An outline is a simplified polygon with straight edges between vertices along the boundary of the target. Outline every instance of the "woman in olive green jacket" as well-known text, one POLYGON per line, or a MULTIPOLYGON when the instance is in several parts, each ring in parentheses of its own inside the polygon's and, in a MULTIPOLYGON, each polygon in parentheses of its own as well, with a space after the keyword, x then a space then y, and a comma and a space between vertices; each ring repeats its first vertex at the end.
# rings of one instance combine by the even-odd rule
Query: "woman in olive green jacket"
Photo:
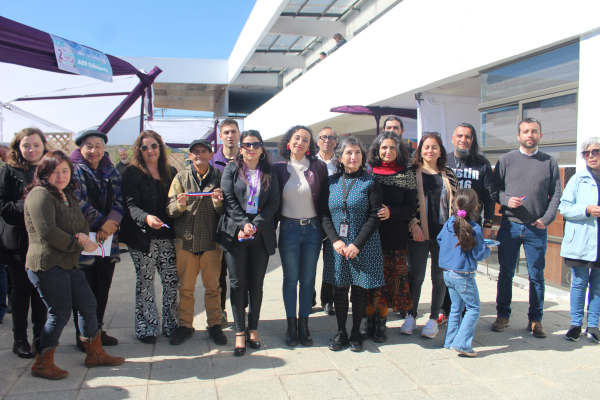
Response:
POLYGON ((69 158, 61 151, 54 151, 47 154, 40 160, 24 204, 25 223, 29 237, 29 247, 26 259, 26 265, 28 277, 39 293, 49 310, 49 317, 42 331, 39 339, 34 340, 33 350, 36 358, 32 368, 32 376, 55 380, 65 378, 69 373, 57 367, 54 363, 54 354, 61 334, 71 315, 72 306, 78 310, 79 325, 87 355, 85 362, 86 366, 93 367, 101 365, 114 366, 124 364, 124 358, 107 356, 102 347, 96 314, 96 300, 83 273, 78 267, 78 262, 81 251, 93 252, 99 245, 88 238, 89 226, 80 209, 78 200, 74 195, 73 166, 69 158))

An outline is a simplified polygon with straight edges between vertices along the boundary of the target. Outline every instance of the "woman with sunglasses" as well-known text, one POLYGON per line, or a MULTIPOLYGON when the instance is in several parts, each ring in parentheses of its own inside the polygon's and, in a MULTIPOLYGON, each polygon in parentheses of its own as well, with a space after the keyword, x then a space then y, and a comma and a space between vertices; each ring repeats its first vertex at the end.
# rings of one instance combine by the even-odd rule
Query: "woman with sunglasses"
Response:
POLYGON ((49 315, 39 338, 34 339, 33 346, 35 360, 31 368, 31 374, 36 377, 52 380, 65 379, 69 373, 54 365, 54 354, 63 330, 71 316, 72 307, 76 308, 78 318, 74 318, 81 334, 80 339, 87 354, 85 365, 89 368, 100 366, 118 366, 125 362, 124 358, 109 356, 103 349, 101 341, 101 330, 98 324, 96 310, 97 302, 84 274, 78 266, 81 251, 92 252, 97 249, 98 244, 88 238, 89 226, 80 208, 78 200, 74 193, 76 183, 73 178, 73 165, 69 159, 62 151, 58 150, 46 154, 40 161, 35 173, 34 180, 25 199, 24 210, 26 228, 29 236, 29 248, 27 254, 26 265, 28 278, 35 287, 49 310, 49 315))
POLYGON ((598 327, 600 316, 600 261, 598 250, 600 243, 600 138, 592 137, 582 143, 582 156, 586 162, 586 168, 579 172, 568 181, 560 201, 559 210, 566 220, 564 238, 561 248, 561 255, 564 259, 567 266, 571 267, 572 275, 570 298, 570 305, 571 325, 566 335, 567 340, 578 341, 581 334, 585 309, 586 292, 589 290, 587 313, 587 327, 586 332, 595 343, 600 342, 600 333, 598 327))
POLYGON ((281 206, 279 211, 280 221, 279 249, 283 272, 283 283, 282 290, 288 325, 286 336, 286 345, 295 346, 300 342, 303 346, 311 346, 313 342, 308 326, 308 318, 312 304, 317 264, 322 244, 322 231, 318 212, 321 189, 328 184, 327 165, 316 158, 317 148, 310 129, 304 126, 294 126, 285 133, 278 145, 279 155, 287 161, 275 163, 281 196, 281 206), (298 312, 296 306, 298 300, 298 312))
POLYGON ((275 170, 271 164, 268 153, 264 150, 262 138, 258 131, 250 130, 242 133, 240 140, 240 147, 235 162, 229 163, 224 170, 221 183, 225 204, 225 211, 220 221, 217 233, 226 261, 230 278, 231 293, 230 298, 233 312, 236 335, 234 355, 241 356, 245 354, 247 344, 256 350, 261 347, 257 331, 263 293, 263 283, 270 255, 274 254, 277 247, 274 216, 279 208, 280 200, 279 184, 275 170), (247 295, 249 304, 248 317, 248 328, 245 327, 245 299, 247 295))
POLYGON ((156 132, 149 130, 141 132, 133 145, 133 156, 129 166, 124 170, 123 185, 123 195, 125 203, 125 215, 121 227, 121 241, 127 244, 135 266, 136 277, 135 331, 138 339, 147 344, 155 343, 160 331, 160 318, 155 299, 154 276, 157 269, 162 283, 162 334, 169 338, 177 327, 177 290, 178 280, 174 242, 173 220, 166 212, 169 188, 177 172, 175 168, 168 165, 166 149, 161 136, 156 132))

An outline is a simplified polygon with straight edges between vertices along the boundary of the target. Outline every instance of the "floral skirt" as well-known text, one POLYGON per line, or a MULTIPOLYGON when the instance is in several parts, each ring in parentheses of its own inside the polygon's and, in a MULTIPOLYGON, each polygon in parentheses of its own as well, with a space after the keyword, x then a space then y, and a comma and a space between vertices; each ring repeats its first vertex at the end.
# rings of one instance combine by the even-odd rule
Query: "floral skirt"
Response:
POLYGON ((391 250, 383 249, 384 279, 385 283, 383 287, 373 289, 369 290, 368 299, 368 304, 377 309, 380 307, 393 309, 393 311, 398 312, 403 310, 407 311, 412 308, 412 298, 409 290, 407 260, 407 250, 391 250))

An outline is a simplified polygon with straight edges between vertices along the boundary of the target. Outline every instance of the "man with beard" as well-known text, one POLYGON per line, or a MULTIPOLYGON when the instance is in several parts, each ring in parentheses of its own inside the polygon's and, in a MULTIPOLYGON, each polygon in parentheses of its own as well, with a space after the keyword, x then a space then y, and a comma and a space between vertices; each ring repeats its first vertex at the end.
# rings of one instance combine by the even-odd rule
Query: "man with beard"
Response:
MULTIPOLYGON (((398 135, 403 140, 403 134, 405 131, 404 125, 400 117, 394 116, 389 116, 384 122, 383 131, 392 131, 398 135)), ((411 146, 407 146, 407 148, 411 157, 413 156, 416 149, 411 146)))
POLYGON ((498 257, 500 268, 497 286, 497 319, 492 325, 491 330, 501 332, 510 326, 509 320, 511 312, 512 284, 522 244, 525 252, 529 281, 529 309, 528 316, 529 322, 527 328, 536 337, 544 339, 547 335, 541 324, 543 310, 545 289, 544 274, 547 243, 547 226, 553 222, 556 216, 561 195, 561 180, 557 162, 554 158, 538 150, 538 144, 542 137, 541 122, 533 118, 525 118, 519 123, 517 137, 521 147, 501 156, 494 171, 502 219, 496 239, 501 243, 498 248, 498 257))
POLYGON ((130 158, 128 152, 124 149, 120 149, 119 152, 120 162, 115 166, 117 170, 122 177, 125 169, 130 163, 130 158))
MULTIPOLYGON (((237 121, 230 119, 224 119, 219 126, 219 137, 223 143, 223 147, 217 151, 209 162, 213 167, 217 169, 222 173, 229 162, 233 161, 238 153, 238 148, 239 140, 241 135, 237 121)), ((224 256, 222 257, 220 278, 219 280, 221 291, 221 325, 227 325, 227 314, 225 310, 226 306, 227 284, 227 267, 224 256)))
MULTIPOLYGON (((447 166, 451 168, 455 174, 460 188, 471 188, 477 193, 483 218, 483 232, 484 238, 489 238, 492 232, 492 228, 495 211, 496 192, 493 171, 489 162, 483 155, 479 154, 477 137, 475 128, 470 123, 461 123, 456 128, 452 136, 452 143, 454 147, 454 152, 448 154, 447 161, 447 166)), ((448 290, 446 290, 446 295, 442 306, 443 314, 441 312, 438 321, 438 326, 447 322, 451 306, 451 302, 448 290)), ((480 223, 481 226, 481 221, 475 221, 480 223)))

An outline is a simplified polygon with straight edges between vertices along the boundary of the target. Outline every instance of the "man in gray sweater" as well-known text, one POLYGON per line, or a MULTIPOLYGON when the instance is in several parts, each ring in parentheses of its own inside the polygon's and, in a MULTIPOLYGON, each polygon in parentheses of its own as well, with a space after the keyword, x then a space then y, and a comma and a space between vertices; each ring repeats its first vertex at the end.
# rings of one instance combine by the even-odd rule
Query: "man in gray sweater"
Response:
POLYGON ((561 195, 561 181, 557 162, 554 158, 538 150, 538 144, 542 137, 541 122, 532 118, 526 118, 519 123, 517 136, 521 147, 501 156, 496 165, 494 173, 498 192, 498 200, 502 217, 497 239, 501 243, 498 248, 498 258, 500 266, 497 288, 497 319, 492 325, 492 330, 500 332, 510 325, 509 320, 511 312, 512 282, 519 259, 521 245, 524 245, 530 285, 529 296, 529 323, 527 328, 536 337, 543 338, 547 336, 541 324, 543 313, 545 286, 544 280, 545 256, 547 245, 547 226, 553 222, 556 216, 561 195))

